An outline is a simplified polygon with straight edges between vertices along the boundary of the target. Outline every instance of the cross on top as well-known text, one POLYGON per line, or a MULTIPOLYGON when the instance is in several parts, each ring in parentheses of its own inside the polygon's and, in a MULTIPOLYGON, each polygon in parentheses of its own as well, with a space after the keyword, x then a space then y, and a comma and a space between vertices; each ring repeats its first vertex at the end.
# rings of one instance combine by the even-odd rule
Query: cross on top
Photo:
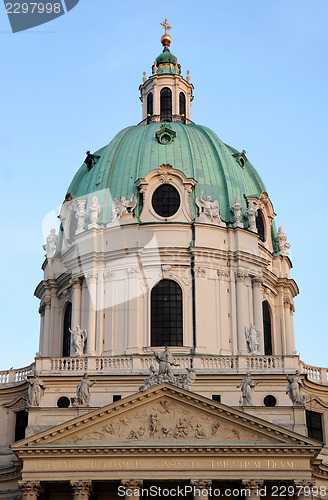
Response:
POLYGON ((166 18, 164 23, 161 23, 161 24, 165 29, 165 34, 167 34, 167 30, 172 28, 171 27, 171 25, 170 27, 167 21, 167 20, 166 18))

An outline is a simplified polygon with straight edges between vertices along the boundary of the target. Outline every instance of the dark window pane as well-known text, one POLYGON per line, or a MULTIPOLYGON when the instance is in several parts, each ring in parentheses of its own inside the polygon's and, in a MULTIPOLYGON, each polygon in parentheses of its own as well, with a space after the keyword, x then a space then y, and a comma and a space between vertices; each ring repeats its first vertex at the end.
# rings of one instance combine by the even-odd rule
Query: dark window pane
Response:
MULTIPOLYGON (((152 204, 154 209, 156 213, 162 217, 169 217, 174 215, 178 210, 180 206, 180 196, 177 190, 172 186, 168 184, 164 184, 158 188, 157 188, 153 195, 152 200, 152 204)), ((165 300, 169 300, 168 293, 171 293, 166 290, 161 292, 165 297, 165 300)))
POLYGON ((63 332, 63 357, 67 357, 70 356, 71 335, 70 331, 69 331, 71 327, 72 305, 73 304, 69 303, 66 308, 64 317, 63 332))
POLYGON ((265 240, 265 226, 262 211, 260 210, 258 210, 256 218, 256 225, 260 239, 264 242, 265 240))
POLYGON ((323 437, 322 418, 322 414, 317 412, 309 411, 311 410, 306 410, 306 419, 308 431, 308 435, 309 437, 317 440, 323 442, 323 437))
POLYGON ((28 415, 27 411, 23 410, 21 411, 16 412, 15 433, 15 441, 17 441, 25 438, 25 434, 26 428, 28 424, 28 415))
POLYGON ((149 124, 151 120, 151 116, 153 115, 153 94, 150 92, 147 96, 147 121, 149 124))
POLYGON ((161 90, 160 97, 160 117, 161 121, 172 121, 172 93, 170 89, 166 87, 161 90))
POLYGON ((153 289, 151 293, 151 346, 178 346, 183 345, 182 296, 182 291, 179 285, 175 281, 164 279, 157 284, 153 289))
POLYGON ((265 300, 262 305, 263 311, 263 324, 264 342, 264 346, 265 354, 268 355, 272 355, 272 344, 271 323, 271 315, 268 303, 265 300))
POLYGON ((181 116, 181 120, 184 124, 185 123, 186 105, 186 101, 185 94, 182 92, 180 92, 179 97, 179 113, 181 116))

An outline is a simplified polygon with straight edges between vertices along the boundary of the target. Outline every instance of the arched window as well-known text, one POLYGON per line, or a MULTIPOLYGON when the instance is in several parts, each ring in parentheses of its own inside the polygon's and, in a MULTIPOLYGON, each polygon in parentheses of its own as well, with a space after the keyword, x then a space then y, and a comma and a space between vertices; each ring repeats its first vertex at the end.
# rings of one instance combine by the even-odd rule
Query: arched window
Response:
POLYGON ((160 97, 160 117, 161 121, 172 121, 172 93, 170 89, 166 87, 165 87, 161 90, 160 97))
POLYGON ((183 346, 183 319, 182 296, 182 291, 179 285, 174 281, 167 279, 163 279, 152 289, 151 296, 151 346, 183 346))
POLYGON ((265 237, 265 225, 263 215, 261 210, 258 210, 256 218, 256 225, 260 239, 260 240, 264 242, 266 238, 265 237))
POLYGON ((272 355, 272 343, 271 322, 271 315, 270 308, 267 301, 264 301, 262 305, 263 311, 263 323, 264 345, 264 351, 265 355, 272 355))
POLYGON ((180 92, 179 97, 179 113, 181 117, 181 120, 184 124, 185 123, 186 105, 186 101, 185 94, 182 92, 180 92))
POLYGON ((71 326, 72 307, 72 303, 68 303, 65 310, 63 326, 63 357, 67 357, 70 356, 71 336, 70 330, 71 326))
POLYGON ((151 91, 147 96, 147 123, 150 123, 151 119, 151 117, 153 114, 153 94, 151 91))

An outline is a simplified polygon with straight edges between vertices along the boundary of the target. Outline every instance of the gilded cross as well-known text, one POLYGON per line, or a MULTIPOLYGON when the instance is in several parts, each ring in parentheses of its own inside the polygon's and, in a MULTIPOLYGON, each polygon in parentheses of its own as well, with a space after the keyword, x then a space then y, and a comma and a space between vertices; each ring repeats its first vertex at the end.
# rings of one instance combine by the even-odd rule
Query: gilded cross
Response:
POLYGON ((164 23, 161 23, 161 24, 165 29, 165 34, 167 34, 167 30, 172 28, 171 27, 171 25, 170 27, 167 21, 167 20, 166 18, 164 23))

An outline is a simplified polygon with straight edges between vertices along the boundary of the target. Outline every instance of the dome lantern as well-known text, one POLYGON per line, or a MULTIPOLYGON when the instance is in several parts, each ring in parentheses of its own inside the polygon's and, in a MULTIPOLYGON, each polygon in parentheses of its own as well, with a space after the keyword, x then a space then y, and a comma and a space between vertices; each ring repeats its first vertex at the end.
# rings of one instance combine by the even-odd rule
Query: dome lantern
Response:
POLYGON ((143 105, 142 122, 146 124, 153 122, 166 121, 166 122, 179 121, 183 123, 190 123, 190 107, 193 96, 192 94, 193 86, 190 82, 189 71, 185 80, 181 75, 181 67, 176 57, 170 51, 171 37, 166 30, 171 28, 166 20, 161 24, 165 29, 165 33, 161 38, 161 42, 164 48, 162 52, 156 59, 152 67, 152 74, 147 80, 144 73, 143 83, 139 88, 141 93, 140 98, 143 105))

